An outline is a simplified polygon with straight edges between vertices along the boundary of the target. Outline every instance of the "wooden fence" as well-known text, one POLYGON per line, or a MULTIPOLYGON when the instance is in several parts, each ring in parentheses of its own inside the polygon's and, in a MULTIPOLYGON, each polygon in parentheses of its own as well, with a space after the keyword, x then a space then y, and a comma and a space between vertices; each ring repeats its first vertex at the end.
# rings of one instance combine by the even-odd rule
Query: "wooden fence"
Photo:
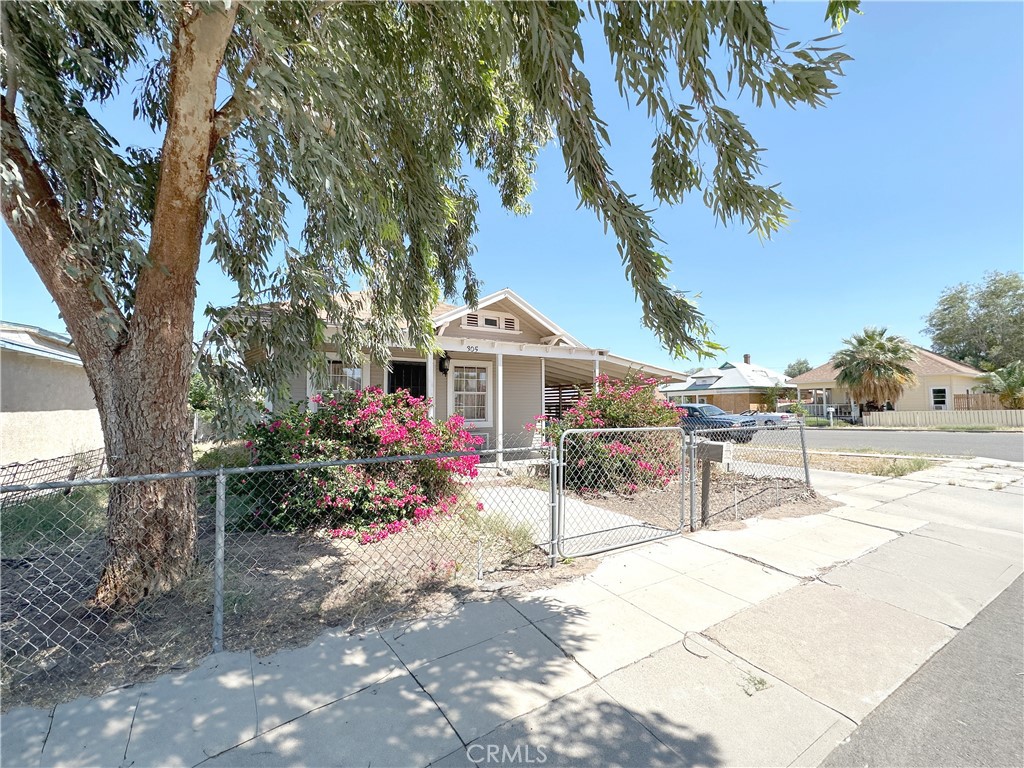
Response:
POLYGON ((953 426, 1024 427, 1024 410, 934 410, 932 411, 888 411, 862 414, 864 426, 905 427, 953 426))
POLYGON ((1003 407, 999 400, 998 395, 990 393, 967 393, 965 394, 954 394, 953 399, 953 408, 958 411, 965 410, 1003 410, 1003 407))

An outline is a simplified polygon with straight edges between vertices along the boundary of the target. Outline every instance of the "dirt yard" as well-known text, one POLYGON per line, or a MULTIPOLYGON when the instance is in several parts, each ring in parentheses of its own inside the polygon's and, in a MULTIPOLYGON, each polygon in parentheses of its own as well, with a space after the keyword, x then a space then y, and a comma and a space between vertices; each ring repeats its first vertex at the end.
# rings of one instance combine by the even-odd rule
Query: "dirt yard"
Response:
MULTIPOLYGON (((226 532, 224 649, 252 649, 260 655, 308 643, 330 626, 354 631, 450 609, 457 603, 495 592, 523 592, 583 576, 595 563, 581 560, 549 568, 547 556, 513 527, 473 513, 474 507, 465 504, 465 510, 367 546, 330 536, 226 532)), ((116 686, 147 680, 169 671, 190 669, 212 651, 213 562, 214 530, 212 510, 207 507, 199 514, 200 554, 193 578, 172 594, 144 602, 129 612, 117 613, 90 606, 105 548, 102 534, 94 531, 51 549, 37 544, 3 561, 0 594, 3 639, 2 710, 21 705, 46 706, 84 694, 95 695, 116 686)))

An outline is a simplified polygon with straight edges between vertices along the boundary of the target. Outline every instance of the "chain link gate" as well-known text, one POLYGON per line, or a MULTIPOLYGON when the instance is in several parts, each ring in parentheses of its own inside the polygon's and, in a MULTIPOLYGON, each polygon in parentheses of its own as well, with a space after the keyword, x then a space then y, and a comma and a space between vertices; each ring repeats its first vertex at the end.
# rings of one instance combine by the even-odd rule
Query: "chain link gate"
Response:
POLYGON ((551 478, 557 520, 553 520, 553 550, 559 558, 583 556, 675 535, 682 531, 685 522, 684 433, 680 427, 654 427, 650 428, 614 428, 566 430, 560 437, 557 454, 557 478, 551 478))

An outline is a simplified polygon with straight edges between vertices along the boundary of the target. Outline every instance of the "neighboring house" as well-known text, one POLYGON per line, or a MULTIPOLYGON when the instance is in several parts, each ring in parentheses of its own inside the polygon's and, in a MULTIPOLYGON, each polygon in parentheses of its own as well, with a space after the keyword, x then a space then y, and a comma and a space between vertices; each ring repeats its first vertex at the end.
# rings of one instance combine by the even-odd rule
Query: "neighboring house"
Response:
MULTIPOLYGON (((359 361, 341 360, 327 348, 331 390, 348 390, 372 386, 391 392, 401 388, 433 400, 432 415, 440 420, 458 414, 465 418, 468 429, 485 438, 487 447, 499 447, 498 435, 506 448, 520 443, 526 425, 533 423, 539 414, 557 416, 575 401, 578 391, 590 392, 598 374, 621 378, 632 370, 677 382, 686 378, 683 373, 646 364, 584 345, 508 288, 479 299, 477 308, 440 304, 433 313, 437 342, 444 354, 423 356, 411 348, 391 347, 390 371, 364 359, 359 361)), ((291 399, 308 402, 315 392, 310 375, 291 381, 291 399)))
MULTIPOLYGON (((954 396, 969 394, 972 388, 978 386, 984 373, 970 366, 957 362, 926 349, 914 346, 918 359, 908 365, 916 377, 916 384, 905 391, 897 401, 891 404, 893 410, 908 411, 952 410, 954 406, 954 396)), ((798 387, 798 399, 810 396, 813 403, 812 411, 817 415, 822 415, 830 407, 835 408, 835 416, 859 418, 858 409, 846 389, 836 385, 837 370, 828 362, 790 380, 791 384, 798 387)))
POLYGON ((727 362, 717 368, 707 368, 694 373, 683 383, 662 386, 661 391, 671 401, 678 403, 705 403, 715 405, 730 413, 739 413, 746 410, 759 410, 766 406, 766 392, 775 386, 788 385, 789 379, 783 374, 765 367, 752 364, 749 355, 744 355, 743 362, 727 362))
POLYGON ((102 448, 104 443, 98 412, 87 376, 69 337, 32 326, 0 321, 0 464, 45 459, 102 448))

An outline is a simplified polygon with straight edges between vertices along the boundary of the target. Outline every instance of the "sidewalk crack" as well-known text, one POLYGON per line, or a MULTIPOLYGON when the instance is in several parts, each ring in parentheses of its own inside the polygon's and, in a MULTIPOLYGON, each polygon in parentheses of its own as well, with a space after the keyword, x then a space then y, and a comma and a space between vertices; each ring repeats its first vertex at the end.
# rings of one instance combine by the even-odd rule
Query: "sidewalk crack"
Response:
POLYGON ((399 661, 416 684, 430 700, 448 724, 462 745, 463 749, 468 748, 468 742, 463 738, 446 713, 429 691, 425 687, 410 667, 401 658, 381 632, 377 633, 399 661))
POLYGON ((55 704, 50 708, 49 719, 49 724, 40 749, 40 756, 44 753, 48 739, 51 733, 55 717, 55 712, 57 705, 55 704))
MULTIPOLYGON (((741 661, 749 667, 758 670, 789 687, 811 700, 857 726, 858 722, 848 715, 832 706, 816 698, 805 691, 776 674, 760 666, 731 650, 718 640, 704 632, 695 633, 702 639, 726 652, 732 657, 741 661)), ((737 664, 729 659, 722 659, 738 669, 737 664)))
POLYGON ((384 675, 352 692, 295 716, 278 724, 264 732, 254 736, 213 754, 203 753, 208 755, 192 768, 196 768, 210 760, 256 740, 306 716, 331 706, 365 691, 383 682, 397 667, 391 667, 384 675))
POLYGON ((644 730, 650 734, 653 739, 681 759, 685 760, 687 756, 678 751, 665 741, 635 713, 601 685, 600 680, 595 684, 632 719, 644 730))
POLYGON ((127 759, 127 755, 129 750, 135 721, 137 716, 138 709, 141 703, 141 699, 144 694, 140 693, 133 711, 132 718, 130 723, 124 752, 120 768, 128 768, 135 763, 133 761, 129 763, 127 759))

